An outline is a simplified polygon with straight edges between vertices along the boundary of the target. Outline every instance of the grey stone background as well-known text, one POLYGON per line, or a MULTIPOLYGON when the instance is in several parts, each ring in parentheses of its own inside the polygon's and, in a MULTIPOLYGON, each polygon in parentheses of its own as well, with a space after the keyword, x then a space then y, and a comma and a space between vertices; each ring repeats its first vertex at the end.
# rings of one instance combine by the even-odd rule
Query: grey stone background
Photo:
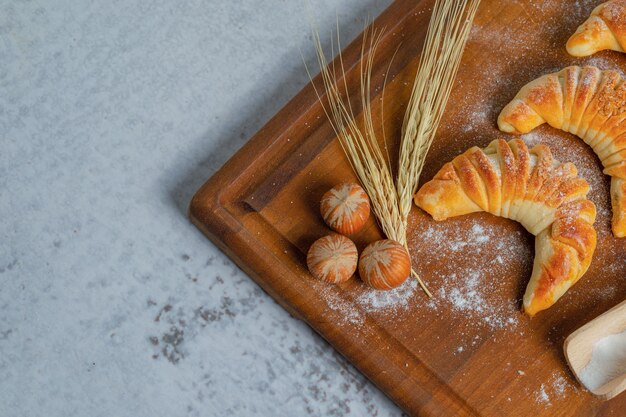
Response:
MULTIPOLYGON (((308 81, 300 53, 310 63, 315 62, 305 0, 91 0, 0 0, 0 416, 95 416, 399 416, 401 411, 305 325, 291 318, 188 222, 185 211, 193 192, 308 81)), ((310 0, 326 44, 337 15, 345 44, 362 30, 366 18, 378 15, 390 0, 310 0)))

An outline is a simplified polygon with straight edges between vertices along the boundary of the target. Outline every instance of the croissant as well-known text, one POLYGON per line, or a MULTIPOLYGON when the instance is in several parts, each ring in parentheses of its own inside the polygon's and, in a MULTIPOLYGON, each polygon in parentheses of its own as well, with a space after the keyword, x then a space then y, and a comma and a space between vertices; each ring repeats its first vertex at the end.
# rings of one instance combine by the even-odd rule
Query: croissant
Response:
POLYGON ((549 148, 544 145, 537 145, 530 152, 522 139, 515 139, 508 142, 499 138, 484 149, 473 147, 443 166, 433 179, 424 185, 414 196, 415 204, 427 212, 437 221, 474 212, 484 211, 519 222, 531 233, 536 236, 535 247, 535 257, 532 275, 523 299, 524 310, 530 317, 552 305, 588 270, 596 245, 596 233, 593 227, 596 214, 595 205, 586 198, 590 185, 583 179, 578 177, 576 167, 570 163, 561 164, 554 159, 549 148))
POLYGON ((626 0, 612 0, 601 4, 594 9, 590 16, 577 30, 569 39, 566 46, 567 50, 571 55, 579 57, 591 55, 599 51, 608 49, 623 52, 626 50, 626 0))
POLYGON ((524 86, 513 100, 503 109, 498 118, 498 125, 501 131, 512 133, 526 133, 544 123, 574 134, 581 138, 591 146, 602 162, 605 174, 611 176, 611 194, 613 214, 612 230, 616 237, 626 237, 626 82, 616 71, 603 71, 591 66, 582 68, 575 66, 570 66, 557 73, 545 75, 524 86))

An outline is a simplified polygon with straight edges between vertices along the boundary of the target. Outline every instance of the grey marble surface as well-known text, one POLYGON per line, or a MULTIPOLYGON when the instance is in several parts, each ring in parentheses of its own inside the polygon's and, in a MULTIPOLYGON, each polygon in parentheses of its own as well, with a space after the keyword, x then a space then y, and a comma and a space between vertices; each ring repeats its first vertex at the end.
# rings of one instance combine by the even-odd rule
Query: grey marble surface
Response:
MULTIPOLYGON (((399 416, 402 412, 304 324, 292 318, 190 224, 184 212, 193 192, 308 81, 299 51, 312 64, 314 57, 304 0, 106 0, 0 0, 0 416, 97 416, 399 416)), ((337 15, 345 42, 359 34, 367 17, 379 15, 390 0, 310 0, 326 42, 337 15)))

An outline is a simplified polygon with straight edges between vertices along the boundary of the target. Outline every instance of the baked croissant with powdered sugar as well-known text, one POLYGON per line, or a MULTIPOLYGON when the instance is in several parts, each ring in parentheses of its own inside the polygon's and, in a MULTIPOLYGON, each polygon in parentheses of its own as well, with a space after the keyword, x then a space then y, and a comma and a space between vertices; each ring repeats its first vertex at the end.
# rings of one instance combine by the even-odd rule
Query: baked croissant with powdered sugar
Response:
POLYGON ((603 50, 612 50, 622 52, 626 52, 626 0, 612 0, 601 4, 594 9, 589 17, 577 30, 570 38, 566 45, 567 50, 571 55, 579 57, 588 56, 603 50))
POLYGON ((531 82, 522 88, 513 100, 503 109, 498 118, 498 127, 505 132, 519 134, 529 132, 543 123, 547 123, 553 127, 575 134, 591 146, 603 164, 605 174, 611 176, 611 195, 613 215, 612 229, 616 237, 626 237, 626 81, 617 71, 603 70, 590 66, 584 67, 570 66, 559 72, 545 75, 531 82))
POLYGON ((554 159, 549 148, 539 144, 530 150, 520 138, 507 142, 499 138, 484 149, 473 147, 444 165, 432 180, 424 185, 414 196, 415 203, 438 221, 470 213, 483 211, 519 222, 531 233, 536 236, 535 257, 532 275, 523 299, 524 310, 531 316, 553 305, 588 270, 596 245, 596 232, 593 226, 596 214, 596 206, 586 198, 590 185, 583 179, 578 177, 576 167, 570 163, 561 163, 554 159))

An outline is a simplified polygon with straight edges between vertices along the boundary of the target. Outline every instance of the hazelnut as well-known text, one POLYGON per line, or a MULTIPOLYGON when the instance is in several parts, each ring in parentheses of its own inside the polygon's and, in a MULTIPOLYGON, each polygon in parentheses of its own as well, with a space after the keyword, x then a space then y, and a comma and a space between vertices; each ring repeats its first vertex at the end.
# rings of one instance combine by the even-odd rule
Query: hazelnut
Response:
POLYGON ((323 195, 321 202, 321 213, 327 225, 332 229, 341 234, 350 235, 359 231, 365 225, 370 213, 370 202, 368 197, 362 187, 354 183, 343 183, 334 187, 323 195))
POLYGON ((358 259, 358 254, 356 246, 349 238, 338 234, 334 234, 322 238, 315 241, 308 251, 307 258, 308 269, 314 277, 327 282, 338 283, 348 280, 356 271, 358 259))
POLYGON ((367 246, 363 251, 360 257, 358 268, 361 279, 368 285, 376 289, 385 290, 391 289, 399 286, 407 279, 411 272, 411 263, 409 255, 405 247, 396 241, 392 240, 379 240, 367 246))

